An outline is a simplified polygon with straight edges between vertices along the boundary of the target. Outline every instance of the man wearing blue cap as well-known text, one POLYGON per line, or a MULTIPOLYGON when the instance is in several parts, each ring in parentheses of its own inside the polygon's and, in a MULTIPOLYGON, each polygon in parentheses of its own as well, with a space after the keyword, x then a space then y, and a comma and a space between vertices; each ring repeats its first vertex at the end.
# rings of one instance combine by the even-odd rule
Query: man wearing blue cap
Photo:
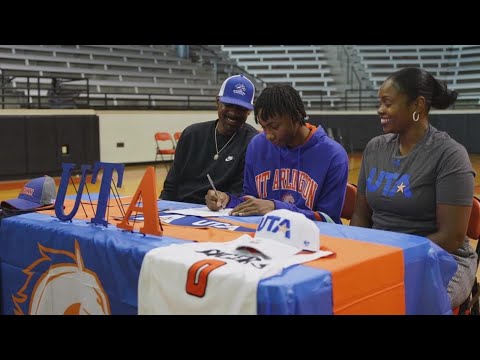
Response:
POLYGON ((218 119, 191 125, 184 129, 177 145, 173 165, 167 175, 160 198, 166 200, 205 204, 205 194, 211 187, 206 174, 209 174, 219 189, 235 194, 240 194, 243 190, 243 173, 245 161, 245 154, 248 143, 258 132, 254 127, 245 123, 253 107, 255 88, 253 83, 243 75, 236 75, 228 78, 224 81, 216 98, 218 114, 218 119))

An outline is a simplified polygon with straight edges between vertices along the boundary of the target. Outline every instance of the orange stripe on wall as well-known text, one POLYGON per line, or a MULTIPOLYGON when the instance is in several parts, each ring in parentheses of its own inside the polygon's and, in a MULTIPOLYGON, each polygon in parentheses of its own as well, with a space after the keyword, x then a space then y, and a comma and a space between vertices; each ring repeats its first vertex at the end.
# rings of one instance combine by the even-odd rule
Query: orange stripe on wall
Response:
POLYGON ((334 237, 321 234, 322 248, 333 251, 335 255, 310 262, 305 264, 316 268, 327 270, 332 273, 333 310, 334 314, 405 314, 406 308, 405 301, 404 268, 403 249, 388 246, 334 237))

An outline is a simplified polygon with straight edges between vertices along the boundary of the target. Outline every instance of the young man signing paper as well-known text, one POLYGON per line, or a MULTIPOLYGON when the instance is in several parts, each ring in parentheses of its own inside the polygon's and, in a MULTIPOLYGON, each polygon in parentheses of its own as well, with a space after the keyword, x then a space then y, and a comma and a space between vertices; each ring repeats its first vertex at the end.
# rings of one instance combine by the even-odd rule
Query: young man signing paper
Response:
POLYGON ((276 209, 285 209, 302 213, 312 220, 341 223, 340 216, 344 200, 348 174, 348 157, 342 146, 328 137, 320 126, 316 127, 305 122, 307 115, 302 101, 297 91, 289 85, 272 85, 263 90, 255 104, 255 121, 261 125, 264 131, 253 138, 247 148, 244 176, 244 195, 240 198, 231 193, 209 190, 205 198, 208 208, 215 211, 223 207, 232 208, 231 216, 246 216, 263 215, 276 209))

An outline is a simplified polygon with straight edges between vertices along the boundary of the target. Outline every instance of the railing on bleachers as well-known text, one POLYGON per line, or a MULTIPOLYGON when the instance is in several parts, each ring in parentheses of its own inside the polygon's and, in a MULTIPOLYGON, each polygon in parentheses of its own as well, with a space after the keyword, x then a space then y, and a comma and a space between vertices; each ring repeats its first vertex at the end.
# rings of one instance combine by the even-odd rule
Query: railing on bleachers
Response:
POLYGON ((88 107, 89 101, 89 80, 81 78, 55 77, 35 76, 21 76, 11 75, 7 72, 1 70, 0 79, 0 96, 2 109, 9 108, 54 108, 58 109, 79 108, 88 107))
POLYGON ((213 96, 141 94, 109 93, 89 93, 89 79, 39 76, 11 76, 3 71, 0 76, 0 100, 2 109, 16 108, 37 109, 72 109, 76 108, 107 109, 212 109, 216 107, 213 96))
MULTIPOLYGON (((216 110, 215 96, 207 95, 174 95, 107 93, 90 93, 89 88, 89 79, 39 77, 29 76, 23 77, 9 76, 2 72, 0 79, 0 108, 5 109, 17 108, 36 109, 77 109, 120 110, 216 110), (60 89, 55 90, 51 84, 56 81, 62 84, 60 89)), ((332 96, 322 93, 318 96, 303 96, 302 99, 308 111, 327 110, 376 110, 377 103, 376 90, 359 89, 346 90, 342 96, 332 96)), ((480 94, 474 95, 460 95, 456 104, 451 108, 460 109, 476 109, 480 108, 479 98, 480 94)))

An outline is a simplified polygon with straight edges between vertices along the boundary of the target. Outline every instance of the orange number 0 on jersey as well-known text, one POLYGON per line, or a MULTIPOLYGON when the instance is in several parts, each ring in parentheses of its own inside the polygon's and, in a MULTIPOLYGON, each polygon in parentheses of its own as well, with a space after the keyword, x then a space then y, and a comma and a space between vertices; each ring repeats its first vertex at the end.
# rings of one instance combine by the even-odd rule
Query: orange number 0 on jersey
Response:
POLYGON ((215 269, 220 267, 226 264, 226 262, 214 259, 205 259, 195 263, 189 268, 187 276, 186 285, 186 292, 191 295, 199 297, 203 297, 206 291, 208 275, 215 269))

